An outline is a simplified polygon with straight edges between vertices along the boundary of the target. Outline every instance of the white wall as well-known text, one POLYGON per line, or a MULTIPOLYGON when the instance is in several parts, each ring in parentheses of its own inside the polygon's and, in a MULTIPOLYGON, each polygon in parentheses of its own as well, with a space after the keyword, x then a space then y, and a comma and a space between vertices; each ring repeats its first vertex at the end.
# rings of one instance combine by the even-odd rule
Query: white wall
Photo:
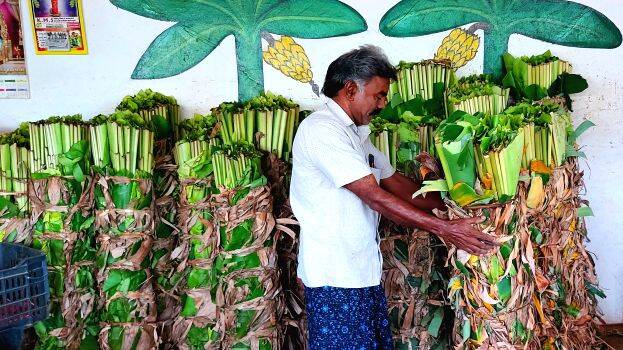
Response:
MULTIPOLYGON (((31 24, 27 14, 27 0, 22 0, 25 48, 30 79, 31 100, 0 100, 0 130, 13 129, 19 122, 39 119, 52 115, 81 113, 88 118, 97 114, 111 112, 123 96, 147 87, 175 96, 183 107, 184 114, 205 113, 222 101, 236 99, 237 93, 233 37, 228 38, 209 56, 197 66, 178 76, 154 81, 131 80, 130 76, 138 60, 154 38, 172 24, 144 18, 116 8, 105 0, 84 0, 85 16, 90 53, 86 56, 35 56, 33 46, 31 24)), ((538 54, 548 49, 572 62, 576 71, 587 78, 591 87, 576 98, 574 119, 578 123, 584 118, 590 119, 599 126, 580 138, 589 161, 582 163, 586 173, 587 196, 596 216, 588 219, 591 250, 596 253, 596 262, 601 285, 609 296, 600 303, 608 322, 623 322, 623 235, 620 230, 623 226, 623 186, 621 182, 623 175, 623 133, 618 125, 622 122, 623 104, 623 48, 604 50, 569 48, 545 43, 513 34, 509 47, 510 52, 516 54, 538 54)), ((315 81, 321 86, 327 65, 339 54, 362 44, 375 44, 382 47, 393 61, 431 58, 446 32, 418 38, 387 38, 377 30, 382 14, 398 1, 358 0, 346 0, 348 4, 355 8, 366 18, 369 28, 367 32, 348 37, 313 40, 298 40, 305 48, 312 64, 315 81)), ((284 77, 270 66, 265 65, 265 88, 298 100, 305 107, 314 107, 320 103, 309 86, 284 77)), ((619 28, 623 28, 623 11, 620 0, 580 0, 584 3, 606 14, 619 28)), ((482 48, 475 59, 458 72, 465 74, 480 72, 482 65, 482 48)))

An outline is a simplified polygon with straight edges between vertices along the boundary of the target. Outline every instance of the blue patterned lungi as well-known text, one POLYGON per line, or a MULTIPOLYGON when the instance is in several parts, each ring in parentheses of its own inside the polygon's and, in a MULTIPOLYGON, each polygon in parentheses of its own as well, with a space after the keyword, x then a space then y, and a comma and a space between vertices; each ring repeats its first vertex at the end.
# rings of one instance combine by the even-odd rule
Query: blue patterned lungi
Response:
POLYGON ((389 350, 393 349, 393 342, 387 314, 387 304, 383 289, 379 286, 363 288, 339 288, 333 287, 305 288, 306 309, 308 324, 308 344, 309 350, 365 350, 378 349, 389 350))

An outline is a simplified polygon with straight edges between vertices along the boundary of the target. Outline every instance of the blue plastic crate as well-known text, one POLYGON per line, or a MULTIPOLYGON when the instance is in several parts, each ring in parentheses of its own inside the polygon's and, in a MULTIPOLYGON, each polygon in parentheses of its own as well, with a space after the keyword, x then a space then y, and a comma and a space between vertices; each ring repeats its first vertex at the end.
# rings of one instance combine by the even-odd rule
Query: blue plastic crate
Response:
POLYGON ((45 255, 40 251, 16 244, 0 243, 0 330, 15 327, 24 327, 47 318, 49 310, 49 288, 45 255))

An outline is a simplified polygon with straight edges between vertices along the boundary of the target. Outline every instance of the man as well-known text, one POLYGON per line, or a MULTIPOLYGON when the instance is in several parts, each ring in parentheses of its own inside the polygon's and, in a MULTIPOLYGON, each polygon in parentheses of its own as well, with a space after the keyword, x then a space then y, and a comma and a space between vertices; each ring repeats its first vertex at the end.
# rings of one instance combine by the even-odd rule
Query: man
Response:
POLYGON ((492 239, 475 228, 480 218, 449 221, 438 219, 430 213, 431 209, 444 207, 441 200, 430 195, 425 198, 410 198, 419 186, 393 170, 387 158, 370 143, 368 125, 374 113, 386 105, 390 79, 396 79, 396 71, 379 48, 365 46, 341 56, 329 66, 322 91, 329 99, 324 109, 312 114, 301 123, 294 141, 293 152, 293 171, 290 191, 292 209, 301 226, 298 274, 305 286, 310 350, 349 349, 394 349, 387 316, 386 300, 380 285, 382 265, 377 228, 380 214, 397 223, 426 230, 466 251, 481 255, 497 244, 492 239))

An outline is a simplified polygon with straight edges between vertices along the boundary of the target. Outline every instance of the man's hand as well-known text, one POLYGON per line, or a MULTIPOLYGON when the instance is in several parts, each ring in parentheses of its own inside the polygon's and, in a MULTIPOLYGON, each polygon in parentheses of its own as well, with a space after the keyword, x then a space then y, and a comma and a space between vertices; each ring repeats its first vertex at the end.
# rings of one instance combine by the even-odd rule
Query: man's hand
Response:
POLYGON ((421 229, 434 233, 449 243, 455 244, 459 248, 473 254, 481 255, 486 253, 498 245, 495 239, 479 231, 474 225, 482 222, 482 218, 474 218, 446 221, 438 218, 381 188, 377 183, 373 175, 369 175, 344 186, 360 198, 375 211, 398 224, 421 229))
POLYGON ((464 250, 470 254, 483 255, 487 253, 500 244, 495 238, 480 231, 475 225, 485 221, 481 216, 474 218, 469 218, 446 221, 442 221, 438 228, 435 228, 433 232, 447 243, 452 243, 458 248, 464 250))

